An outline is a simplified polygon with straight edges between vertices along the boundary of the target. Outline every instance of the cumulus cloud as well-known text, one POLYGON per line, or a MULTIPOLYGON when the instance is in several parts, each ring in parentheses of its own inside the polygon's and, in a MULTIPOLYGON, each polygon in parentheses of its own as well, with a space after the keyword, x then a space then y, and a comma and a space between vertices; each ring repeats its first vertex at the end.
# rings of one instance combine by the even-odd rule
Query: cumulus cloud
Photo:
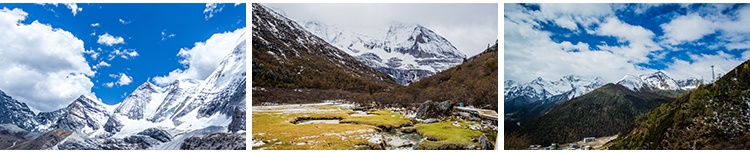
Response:
POLYGON ((711 34, 715 32, 715 27, 713 22, 705 19, 697 14, 693 13, 691 14, 677 17, 677 18, 672 20, 671 22, 660 25, 663 30, 665 34, 664 36, 668 39, 667 41, 673 45, 696 40, 701 38, 706 35, 711 34))
POLYGON ((115 44, 124 44, 124 40, 123 38, 118 36, 116 37, 113 36, 107 33, 104 34, 99 36, 99 38, 97 41, 97 43, 109 46, 111 46, 115 44))
POLYGON ((657 16, 667 19, 659 27, 663 35, 658 35, 653 31, 637 25, 631 25, 621 20, 613 13, 601 8, 623 11, 632 10, 636 15, 650 13, 654 7, 659 7, 659 5, 641 4, 634 5, 614 4, 609 7, 592 7, 588 5, 570 4, 575 6, 566 5, 540 4, 540 11, 529 10, 517 4, 505 4, 504 60, 504 79, 526 82, 538 77, 549 79, 556 79, 566 75, 577 75, 600 76, 611 83, 617 81, 626 74, 636 75, 652 73, 658 69, 642 66, 656 63, 664 65, 656 68, 667 72, 674 79, 696 78, 711 79, 711 65, 715 66, 716 75, 727 72, 750 57, 750 52, 736 49, 750 49, 750 29, 745 27, 750 24, 750 6, 733 7, 733 5, 719 4, 712 4, 696 6, 681 5, 687 12, 683 15, 668 13, 657 16), (590 45, 585 42, 575 42, 552 40, 552 36, 558 34, 550 31, 540 30, 541 23, 553 23, 559 27, 574 30, 585 30, 586 34, 616 38, 616 44, 605 42, 595 47, 599 50, 590 50, 590 45), (718 41, 710 42, 701 39, 709 35, 715 35, 718 41), (573 24, 582 24, 584 29, 573 29, 573 24), (685 46, 699 46, 699 51, 683 47, 685 46))
POLYGON ((0 81, 0 89, 15 99, 25 103, 34 111, 52 111, 66 106, 81 95, 95 96, 90 90, 94 83, 87 77, 96 74, 91 69, 84 57, 85 48, 82 41, 69 32, 62 29, 56 29, 49 25, 42 24, 36 21, 29 24, 22 23, 29 14, 18 8, 11 9, 3 8, 0 11, 0 33, 3 37, 0 43, 0 81))
POLYGON ((221 60, 233 50, 237 41, 241 34, 245 33, 245 27, 231 32, 218 33, 213 35, 207 40, 204 42, 196 42, 194 48, 182 48, 177 55, 182 59, 178 62, 183 65, 186 69, 176 69, 164 76, 157 76, 152 79, 156 85, 165 86, 177 79, 182 78, 190 78, 203 80, 215 70, 221 60))
POLYGON ((205 15, 205 19, 207 20, 213 17, 214 13, 218 13, 221 12, 224 6, 223 5, 217 9, 218 5, 217 3, 208 3, 207 2, 206 7, 203 12, 205 15))
POLYGON ((114 86, 114 82, 107 82, 109 83, 104 83, 103 86, 108 87, 110 88, 114 86))
POLYGON ((111 66, 109 63, 102 61, 96 65, 91 68, 96 69, 103 67, 107 67, 111 66))
MULTIPOLYGON (((523 13, 524 9, 516 4, 505 4, 506 17, 504 24, 504 79, 526 82, 538 77, 549 79, 556 79, 566 75, 600 76, 609 81, 616 81, 626 74, 640 74, 652 72, 650 70, 637 66, 631 63, 632 58, 627 56, 645 56, 643 52, 648 53, 649 47, 656 47, 652 41, 648 41, 650 37, 653 37, 653 33, 640 27, 633 26, 612 18, 605 18, 601 21, 592 21, 593 24, 599 25, 597 29, 590 29, 594 34, 615 37, 622 41, 631 42, 629 46, 599 46, 603 51, 589 51, 589 44, 582 42, 573 43, 566 41, 557 43, 550 38, 552 33, 533 28, 539 25, 538 20, 547 18, 543 13, 550 14, 569 12, 598 16, 599 15, 607 16, 608 11, 579 11, 573 10, 568 7, 551 8, 559 12, 532 12, 523 13)), ((576 20, 577 23, 586 22, 582 20, 576 20)))
POLYGON ((112 88, 115 85, 119 86, 128 85, 133 81, 133 78, 123 73, 118 73, 120 74, 110 74, 109 76, 118 80, 114 82, 112 82, 104 83, 103 86, 112 88))

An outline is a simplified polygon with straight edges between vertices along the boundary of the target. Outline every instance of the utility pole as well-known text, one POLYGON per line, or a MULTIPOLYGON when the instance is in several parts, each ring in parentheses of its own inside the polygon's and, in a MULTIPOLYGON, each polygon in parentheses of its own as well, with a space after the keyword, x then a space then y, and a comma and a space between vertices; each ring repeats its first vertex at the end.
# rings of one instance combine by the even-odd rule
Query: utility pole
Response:
POLYGON ((714 65, 711 66, 712 70, 712 81, 715 81, 714 69, 714 65))

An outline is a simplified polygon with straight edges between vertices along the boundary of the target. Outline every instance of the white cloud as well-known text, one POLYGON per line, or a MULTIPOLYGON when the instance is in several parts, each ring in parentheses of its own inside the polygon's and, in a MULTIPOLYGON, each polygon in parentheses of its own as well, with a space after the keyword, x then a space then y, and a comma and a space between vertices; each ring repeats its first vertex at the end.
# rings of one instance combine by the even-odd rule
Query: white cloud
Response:
POLYGON ((125 25, 126 25, 132 22, 133 21, 126 21, 122 19, 119 19, 119 23, 120 22, 125 25))
POLYGON ((132 77, 127 75, 123 73, 118 73, 120 74, 110 74, 109 76, 113 78, 116 78, 117 80, 116 82, 112 82, 104 83, 103 86, 112 88, 115 85, 119 86, 128 85, 133 81, 133 79, 132 77))
POLYGON ((11 10, 3 7, 0 11, 0 24, 3 41, 0 41, 0 75, 0 89, 16 99, 27 104, 34 111, 52 111, 66 106, 81 95, 95 96, 90 90, 93 84, 88 77, 96 74, 91 69, 84 57, 85 49, 82 41, 69 32, 62 29, 56 29, 49 25, 42 24, 36 21, 26 25, 22 21, 26 19, 28 13, 16 8, 11 10))
MULTIPOLYGON (((526 82, 538 77, 542 77, 546 79, 556 79, 566 75, 577 75, 600 76, 611 83, 618 80, 627 74, 637 75, 641 74, 652 73, 657 70, 639 66, 640 63, 658 62, 665 62, 664 70, 674 79, 685 79, 690 77, 701 78, 711 80, 711 65, 715 65, 716 75, 727 72, 750 57, 750 51, 741 52, 741 57, 737 57, 737 51, 719 51, 700 54, 685 51, 670 45, 678 45, 688 43, 701 46, 706 45, 711 49, 720 50, 719 46, 723 46, 730 50, 735 49, 750 48, 750 44, 746 40, 750 39, 750 31, 747 27, 750 23, 750 7, 739 8, 732 17, 719 13, 730 6, 708 6, 704 9, 688 12, 688 15, 673 17, 672 21, 661 26, 664 31, 665 35, 655 40, 656 35, 647 29, 621 21, 612 14, 601 16, 596 20, 591 20, 594 29, 584 29, 590 34, 615 37, 617 41, 628 45, 611 46, 605 45, 596 46, 602 51, 588 51, 589 44, 580 42, 575 44, 565 41, 558 43, 550 39, 552 32, 539 30, 532 27, 539 26, 539 22, 548 22, 554 19, 564 17, 555 13, 525 10, 517 4, 505 4, 504 41, 504 80, 513 80, 526 82), (721 31, 717 39, 723 40, 715 44, 703 44, 693 42, 705 36, 715 33, 721 31), (669 52, 684 52, 690 58, 682 59, 674 57, 666 57, 669 52)), ((576 23, 584 23, 578 18, 587 18, 582 14, 598 14, 596 13, 578 13, 582 15, 570 15, 576 23)), ((640 6, 636 13, 642 13, 654 6, 640 6)), ((566 12, 558 8, 556 12, 566 12)), ((605 11, 588 11, 592 12, 607 12, 605 11)), ((569 12, 577 10, 566 10, 569 12)))
POLYGON ((162 37, 161 41, 165 41, 163 40, 171 38, 175 36, 175 34, 166 34, 165 32, 161 32, 162 37))
POLYGON ((204 79, 214 71, 221 60, 234 49, 236 43, 241 34, 245 33, 245 28, 239 29, 232 32, 219 33, 212 35, 206 42, 196 42, 194 47, 189 49, 185 48, 180 49, 180 52, 176 55, 182 58, 179 62, 184 65, 186 69, 176 69, 165 76, 158 76, 152 79, 156 85, 163 86, 167 85, 176 79, 183 78, 190 78, 202 80, 204 79))
POLYGON ((107 82, 109 83, 104 83, 103 86, 108 87, 110 88, 114 86, 114 82, 107 82))
POLYGON ((101 25, 98 23, 94 23, 90 25, 93 27, 98 27, 101 25))
MULTIPOLYGON (((71 12, 73 15, 74 17, 78 12, 82 11, 82 8, 78 7, 77 4, 73 3, 63 3, 67 8, 71 10, 71 12)), ((58 3, 38 3, 36 4, 42 5, 51 4, 57 7, 58 5, 58 3)), ((54 10, 50 9, 50 11, 54 12, 54 10)))
POLYGON ((102 61, 101 62, 94 66, 93 65, 93 69, 97 69, 103 67, 107 67, 111 66, 109 63, 102 61))
POLYGON ((125 75, 127 74, 121 73, 120 72, 120 77, 117 83, 117 84, 121 86, 124 85, 129 85, 132 81, 132 77, 125 75))
POLYGON ((646 56, 649 49, 646 45, 653 45, 651 41, 645 41, 654 34, 642 28, 633 26, 614 19, 602 18, 606 21, 597 28, 592 34, 613 36, 622 41, 632 41, 629 46, 618 47, 598 46, 603 49, 611 50, 611 52, 605 51, 589 51, 589 44, 581 42, 574 44, 566 41, 559 43, 552 41, 550 37, 552 33, 538 30, 533 28, 541 18, 546 17, 538 15, 543 12, 529 13, 521 13, 522 8, 516 4, 505 4, 506 17, 504 22, 504 79, 526 82, 538 77, 549 79, 558 79, 565 75, 601 76, 608 81, 616 81, 627 74, 641 74, 653 72, 653 70, 639 67, 629 62, 633 59, 627 56, 646 56), (619 32, 615 30, 623 30, 619 32), (571 50, 579 50, 574 52, 571 50))
POLYGON ((711 81, 712 78, 711 65, 715 65, 714 69, 716 77, 718 78, 720 73, 725 74, 743 62, 750 57, 750 51, 743 52, 743 57, 735 57, 722 51, 718 51, 716 55, 710 55, 702 54, 698 55, 692 54, 688 54, 692 62, 687 61, 674 58, 673 57, 674 63, 669 66, 665 71, 669 72, 670 76, 677 76, 676 79, 684 79, 688 77, 702 78, 707 81, 711 81))
POLYGON ((129 59, 131 58, 140 55, 134 50, 136 49, 126 49, 122 50, 118 49, 113 50, 108 56, 108 60, 111 60, 118 56, 124 59, 129 59))
POLYGON ((419 24, 432 30, 436 33, 444 37, 461 52, 468 56, 475 55, 484 50, 488 45, 500 39, 498 28, 498 20, 504 17, 498 15, 498 3, 466 3, 462 4, 454 3, 381 3, 376 4, 354 3, 345 4, 339 3, 270 3, 265 5, 277 12, 299 22, 304 21, 318 21, 344 29, 356 30, 360 33, 366 34, 375 33, 370 36, 378 36, 386 31, 393 21, 419 24))
POLYGON ((697 14, 689 14, 687 15, 678 17, 670 22, 660 25, 664 31, 665 35, 664 36, 670 44, 674 45, 686 42, 697 40, 707 35, 715 32, 715 27, 713 22, 703 18, 697 14))
POLYGON ((217 9, 218 4, 216 3, 208 3, 207 2, 206 7, 203 12, 205 16, 206 21, 207 20, 213 17, 214 13, 218 13, 222 11, 223 7, 223 5, 217 9), (207 13, 209 14, 206 14, 207 13))
POLYGON ((80 8, 76 5, 78 4, 72 3, 64 3, 67 7, 69 10, 70 8, 73 15, 74 17, 78 12, 82 11, 82 8, 80 8))
POLYGON ((113 36, 107 33, 104 34, 99 36, 99 38, 97 41, 97 43, 109 46, 111 46, 115 44, 124 44, 124 40, 123 38, 118 36, 116 37, 113 36))
POLYGON ((617 37, 619 42, 629 42, 630 44, 626 46, 617 46, 615 47, 603 45, 598 47, 603 50, 610 51, 614 53, 627 58, 634 63, 639 63, 646 62, 650 59, 646 56, 653 51, 661 50, 662 48, 651 39, 656 35, 652 32, 642 27, 628 24, 621 21, 615 17, 608 17, 605 22, 599 25, 595 32, 598 35, 617 37))

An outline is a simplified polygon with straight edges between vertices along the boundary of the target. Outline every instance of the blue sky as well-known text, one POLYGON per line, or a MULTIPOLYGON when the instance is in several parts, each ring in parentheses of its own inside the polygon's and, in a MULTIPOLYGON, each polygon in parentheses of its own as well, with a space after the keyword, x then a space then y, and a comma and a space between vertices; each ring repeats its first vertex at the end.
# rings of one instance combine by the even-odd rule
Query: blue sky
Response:
POLYGON ((104 104, 115 104, 120 102, 137 87, 148 80, 157 85, 164 86, 179 76, 202 80, 233 47, 225 44, 235 44, 237 33, 243 32, 246 25, 246 4, 202 4, 198 3, 184 4, 80 4, 0 4, 0 33, 11 41, 0 42, 0 59, 0 85, 0 89, 22 102, 26 103, 36 111, 49 111, 64 107, 82 94, 99 97, 104 104))
POLYGON ((661 69, 674 79, 696 78, 711 79, 711 65, 715 65, 715 74, 725 73, 750 58, 750 27, 750 6, 746 4, 664 4, 660 3, 638 4, 528 4, 505 3, 504 8, 504 80, 512 80, 527 82, 539 77, 549 80, 555 80, 567 75, 600 76, 610 82, 616 82, 627 74, 636 75, 652 73, 661 69))

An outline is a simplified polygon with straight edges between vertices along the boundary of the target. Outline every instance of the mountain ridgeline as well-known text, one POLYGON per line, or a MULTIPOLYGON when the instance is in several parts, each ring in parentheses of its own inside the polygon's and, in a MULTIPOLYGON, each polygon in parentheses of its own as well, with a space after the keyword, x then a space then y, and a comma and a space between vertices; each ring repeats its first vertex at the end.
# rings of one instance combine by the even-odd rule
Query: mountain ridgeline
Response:
POLYGON ((253 86, 259 86, 289 88, 305 88, 355 90, 361 90, 365 92, 378 92, 396 84, 390 76, 364 64, 306 30, 295 22, 259 4, 253 4, 253 82, 253 86))
POLYGON ((0 149, 29 150, 132 150, 155 149, 195 149, 192 145, 201 148, 204 142, 186 141, 198 139, 209 134, 221 135, 223 139, 238 140, 233 142, 226 141, 210 143, 225 146, 218 149, 245 149, 246 79, 246 43, 244 28, 237 31, 242 33, 235 43, 234 50, 223 59, 205 80, 198 80, 183 78, 176 80, 166 88, 161 88, 146 82, 141 85, 112 110, 96 99, 85 95, 80 96, 66 107, 50 112, 41 112, 35 115, 24 103, 16 101, 0 90, 0 138, 12 139, 17 141, 0 141, 0 149))
POLYGON ((628 127, 614 140, 609 143, 609 149, 750 149, 750 61, 745 61, 713 83, 700 86, 672 101, 664 104, 640 117, 628 127))
POLYGON ((400 85, 393 80, 388 74, 379 71, 357 60, 353 57, 326 42, 293 21, 260 4, 254 3, 253 7, 252 64, 253 82, 253 102, 257 104, 264 102, 289 103, 303 99, 302 102, 318 102, 325 99, 350 99, 363 93, 370 93, 381 92, 400 85), (321 98, 316 95, 327 95, 321 98), (306 92, 297 92, 303 90, 306 92))
POLYGON ((614 135, 623 130, 639 116, 668 101, 674 99, 674 96, 667 96, 661 95, 655 92, 640 92, 632 91, 621 85, 609 83, 603 86, 582 96, 567 101, 545 115, 521 125, 514 133, 528 136, 532 144, 565 143, 579 141, 586 137, 598 137, 614 135))
POLYGON ((498 92, 497 83, 498 77, 497 64, 497 41, 496 43, 485 50, 470 61, 465 61, 461 64, 406 86, 397 87, 387 92, 382 92, 364 96, 357 98, 357 102, 363 104, 375 104, 386 107, 390 106, 410 108, 428 100, 439 101, 449 100, 487 109, 497 110, 498 92))
POLYGON ((338 28, 334 25, 328 25, 315 21, 303 21, 304 27, 319 37, 335 46, 369 66, 388 74, 401 84, 406 85, 432 75, 461 63, 466 56, 460 52, 446 39, 426 27, 415 24, 409 24, 392 21, 387 31, 381 31, 375 30, 377 33, 367 35, 362 33, 338 28))

